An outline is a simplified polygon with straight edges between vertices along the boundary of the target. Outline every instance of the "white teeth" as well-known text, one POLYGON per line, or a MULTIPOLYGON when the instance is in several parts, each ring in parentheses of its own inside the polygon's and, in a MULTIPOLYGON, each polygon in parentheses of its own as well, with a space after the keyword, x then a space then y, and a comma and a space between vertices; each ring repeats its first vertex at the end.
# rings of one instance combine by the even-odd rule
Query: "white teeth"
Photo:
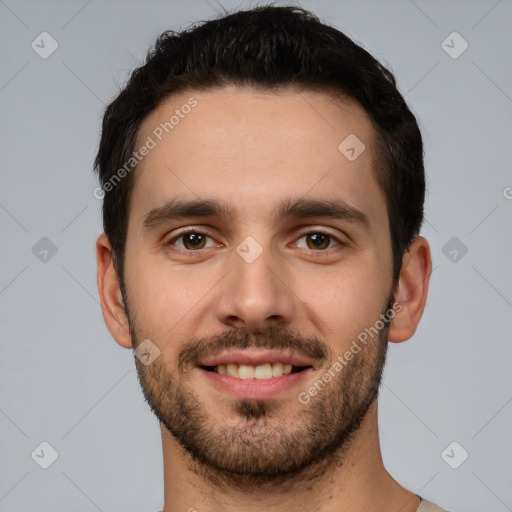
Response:
POLYGON ((277 363, 267 363, 256 366, 244 364, 236 364, 232 363, 225 365, 221 364, 216 367, 216 371, 220 374, 243 379, 253 379, 266 380, 275 377, 279 377, 283 375, 290 374, 292 371, 292 365, 288 363, 284 364, 279 362, 277 363))
POLYGON ((238 365, 234 364, 228 364, 227 367, 227 374, 232 377, 238 377, 238 365))
POLYGON ((278 377, 282 375, 283 375, 283 364, 281 363, 276 363, 273 365, 272 372, 272 376, 274 377, 278 377))
POLYGON ((269 363, 255 367, 254 373, 254 377, 257 379, 268 379, 272 377, 273 376, 273 372, 272 367, 269 363))
POLYGON ((255 370, 254 366, 242 364, 239 365, 238 373, 238 377, 242 379, 253 379, 255 375, 255 370))

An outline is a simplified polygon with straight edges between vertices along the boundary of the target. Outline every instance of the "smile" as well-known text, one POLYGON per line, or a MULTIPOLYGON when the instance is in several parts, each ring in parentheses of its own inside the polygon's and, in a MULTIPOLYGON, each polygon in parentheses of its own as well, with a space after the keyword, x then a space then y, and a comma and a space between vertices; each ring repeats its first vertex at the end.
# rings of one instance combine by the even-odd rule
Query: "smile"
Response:
POLYGON ((196 367, 199 372, 200 378, 204 378, 207 385, 212 387, 218 392, 240 399, 262 399, 274 397, 294 388, 303 389, 305 380, 309 378, 313 372, 320 368, 317 362, 306 357, 289 351, 248 348, 231 350, 199 361, 196 367))
POLYGON ((277 363, 266 363, 258 365, 240 364, 235 363, 225 364, 221 364, 213 366, 202 366, 203 369, 208 371, 215 372, 219 374, 241 379, 251 379, 266 380, 278 377, 292 373, 297 373, 309 367, 310 366, 294 366, 288 363, 275 362, 277 363))

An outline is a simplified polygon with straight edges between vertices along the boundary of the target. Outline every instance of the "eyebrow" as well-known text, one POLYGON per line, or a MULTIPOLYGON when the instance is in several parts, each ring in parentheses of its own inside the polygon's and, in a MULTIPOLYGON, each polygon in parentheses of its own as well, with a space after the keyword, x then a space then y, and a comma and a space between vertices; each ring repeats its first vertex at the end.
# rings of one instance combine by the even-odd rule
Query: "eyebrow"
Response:
MULTIPOLYGON (((370 225, 368 216, 360 210, 341 200, 313 199, 299 198, 297 199, 285 199, 275 209, 273 218, 274 222, 290 219, 295 219, 321 217, 344 220, 360 224, 369 231, 370 225)), ((178 199, 169 201, 162 205, 151 210, 144 216, 143 225, 145 230, 150 230, 165 222, 175 219, 194 218, 219 218, 226 221, 235 218, 235 210, 225 202, 212 199, 205 199, 183 200, 178 199)))

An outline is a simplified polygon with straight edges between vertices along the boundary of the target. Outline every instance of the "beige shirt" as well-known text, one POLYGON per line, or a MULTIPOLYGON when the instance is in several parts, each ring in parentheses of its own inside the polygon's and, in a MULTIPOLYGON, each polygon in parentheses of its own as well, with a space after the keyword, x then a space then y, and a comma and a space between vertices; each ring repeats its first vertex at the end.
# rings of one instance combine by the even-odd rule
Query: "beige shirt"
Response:
POLYGON ((447 511, 439 507, 433 503, 419 496, 421 501, 419 506, 417 510, 417 512, 447 512, 447 511))

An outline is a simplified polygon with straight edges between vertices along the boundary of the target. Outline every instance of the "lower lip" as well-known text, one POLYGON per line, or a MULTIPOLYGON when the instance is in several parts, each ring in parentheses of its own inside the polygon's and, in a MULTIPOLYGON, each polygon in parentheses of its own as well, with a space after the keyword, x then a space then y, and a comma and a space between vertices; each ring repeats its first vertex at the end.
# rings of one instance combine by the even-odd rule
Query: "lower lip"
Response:
POLYGON ((245 399, 262 399, 274 397, 298 385, 308 378, 314 368, 308 368, 301 371, 267 379, 243 379, 198 368, 202 375, 203 374, 216 389, 222 392, 227 392, 238 398, 245 399))

